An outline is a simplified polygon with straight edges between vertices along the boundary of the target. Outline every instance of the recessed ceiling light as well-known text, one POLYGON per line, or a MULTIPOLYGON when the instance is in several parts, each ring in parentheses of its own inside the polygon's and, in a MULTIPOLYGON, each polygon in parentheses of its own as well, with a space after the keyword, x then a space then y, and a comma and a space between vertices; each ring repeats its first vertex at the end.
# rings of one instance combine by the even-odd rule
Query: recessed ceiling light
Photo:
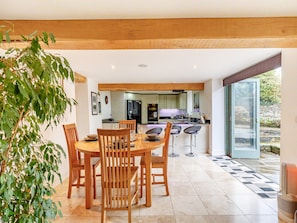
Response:
POLYGON ((199 68, 198 67, 196 64, 192 67, 195 69, 199 68))
POLYGON ((138 67, 145 68, 149 65, 146 64, 138 64, 138 67))
POLYGON ((115 65, 111 65, 111 69, 114 70, 115 69, 115 65))

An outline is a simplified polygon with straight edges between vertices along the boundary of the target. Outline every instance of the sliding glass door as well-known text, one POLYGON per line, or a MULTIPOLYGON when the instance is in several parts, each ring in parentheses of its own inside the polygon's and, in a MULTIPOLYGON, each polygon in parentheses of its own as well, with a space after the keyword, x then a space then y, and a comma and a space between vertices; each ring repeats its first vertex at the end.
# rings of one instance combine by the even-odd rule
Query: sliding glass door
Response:
POLYGON ((227 87, 228 106, 227 107, 228 114, 227 117, 227 146, 229 155, 233 158, 260 158, 259 133, 259 124, 258 120, 259 112, 259 80, 255 79, 248 79, 233 84, 227 87))

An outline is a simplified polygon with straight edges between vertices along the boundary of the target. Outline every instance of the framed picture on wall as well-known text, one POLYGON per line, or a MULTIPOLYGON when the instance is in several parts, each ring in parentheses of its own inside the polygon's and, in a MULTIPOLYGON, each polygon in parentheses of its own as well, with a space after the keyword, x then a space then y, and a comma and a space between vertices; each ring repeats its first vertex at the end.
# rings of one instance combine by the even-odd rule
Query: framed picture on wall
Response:
POLYGON ((93 92, 91 92, 91 103, 92 109, 91 107, 92 111, 92 115, 98 115, 98 97, 97 93, 93 92))

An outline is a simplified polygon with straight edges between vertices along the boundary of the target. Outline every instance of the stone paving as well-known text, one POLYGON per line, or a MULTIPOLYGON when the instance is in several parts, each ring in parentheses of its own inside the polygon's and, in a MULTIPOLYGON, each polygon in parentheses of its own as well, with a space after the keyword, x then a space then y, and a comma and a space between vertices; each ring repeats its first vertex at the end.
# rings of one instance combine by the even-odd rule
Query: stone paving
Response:
POLYGON ((260 159, 234 159, 249 167, 259 173, 265 176, 275 182, 279 184, 280 179, 280 156, 274 153, 269 152, 265 151, 261 151, 261 154, 260 159))

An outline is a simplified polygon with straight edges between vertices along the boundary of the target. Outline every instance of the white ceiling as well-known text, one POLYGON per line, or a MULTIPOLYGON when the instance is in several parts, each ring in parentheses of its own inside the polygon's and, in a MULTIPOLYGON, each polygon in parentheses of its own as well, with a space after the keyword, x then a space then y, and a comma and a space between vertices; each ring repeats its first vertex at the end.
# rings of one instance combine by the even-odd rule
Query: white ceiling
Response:
MULTIPOLYGON (((181 50, 129 50, 55 51, 68 59, 73 69, 79 73, 87 76, 100 83, 131 83, 148 82, 152 83, 189 82, 203 82, 212 78, 223 78, 234 73, 279 53, 282 49, 191 49, 181 50), (138 67, 143 64, 148 67, 138 67)), ((0 13, 0 20, 27 19, 39 20, 44 19, 112 19, 145 18, 190 18, 213 17, 261 17, 284 16, 297 16, 297 0, 239 0, 183 0, 142 0, 37 0, 6 0, 1 2, 0 13)))
POLYGON ((241 70, 260 61, 278 53, 280 49, 230 49, 218 50, 214 49, 200 50, 140 50, 88 51, 60 51, 61 55, 67 58, 71 63, 72 68, 79 73, 86 74, 101 83, 181 83, 204 82, 212 78, 222 78, 241 70), (147 65, 147 67, 138 67, 143 64, 147 65))

